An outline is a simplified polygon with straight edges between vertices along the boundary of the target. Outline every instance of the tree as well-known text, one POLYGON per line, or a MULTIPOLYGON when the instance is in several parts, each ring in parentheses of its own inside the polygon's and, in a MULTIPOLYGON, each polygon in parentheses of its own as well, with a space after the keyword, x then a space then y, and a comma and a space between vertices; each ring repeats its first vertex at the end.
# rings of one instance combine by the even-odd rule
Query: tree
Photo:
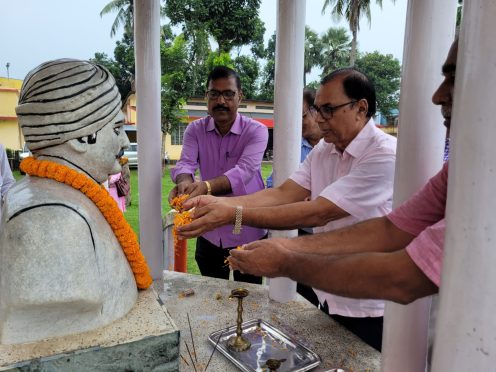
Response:
POLYGON ((334 28, 330 27, 321 37, 322 53, 322 58, 321 67, 323 68, 322 77, 339 68, 346 67, 349 61, 351 49, 351 43, 350 38, 345 28, 334 28))
MULTIPOLYGON (((344 17, 348 22, 350 30, 352 34, 352 43, 350 57, 350 65, 354 67, 357 53, 357 36, 359 29, 359 25, 360 19, 363 14, 367 17, 369 24, 371 23, 370 0, 325 0, 322 10, 322 14, 324 14, 326 9, 332 7, 331 14, 338 20, 344 17)), ((376 3, 382 7, 382 0, 376 0, 376 3)))
POLYGON ((252 45, 252 49, 256 54, 261 52, 263 44, 263 35, 265 31, 265 27, 258 14, 261 0, 167 0, 162 12, 171 20, 172 25, 182 24, 184 32, 191 32, 191 27, 204 30, 215 39, 218 45, 218 50, 219 54, 223 52, 230 52, 235 46, 252 45))
POLYGON ((133 0, 112 0, 107 4, 106 4, 100 13, 101 18, 102 17, 107 14, 118 12, 111 28, 110 36, 114 37, 117 31, 122 24, 124 28, 124 32, 133 35, 133 10, 134 12, 133 4, 133 0))
POLYGON ((250 99, 255 99, 257 96, 257 89, 258 91, 257 83, 260 67, 258 62, 255 58, 248 56, 242 55, 234 58, 234 68, 240 76, 241 84, 242 88, 245 98, 250 99))
POLYGON ((182 109, 189 95, 188 83, 190 82, 188 69, 178 68, 178 66, 187 66, 188 58, 187 44, 184 35, 182 34, 172 40, 162 39, 160 49, 162 70, 161 85, 161 123, 162 133, 170 132, 180 124, 183 113, 182 109))
POLYGON ((114 59, 109 58, 105 53, 95 53, 95 57, 90 61, 103 65, 111 72, 114 77, 122 99, 125 100, 129 94, 134 89, 135 71, 134 48, 134 39, 125 32, 121 41, 117 41, 114 51, 114 59))
POLYGON ((365 73, 371 80, 375 86, 376 90, 377 104, 377 108, 384 116, 389 116, 392 109, 398 108, 400 83, 401 66, 399 61, 390 54, 384 55, 376 51, 372 53, 367 53, 359 57, 356 61, 356 68, 365 73))
POLYGON ((304 62, 304 73, 303 77, 304 81, 304 86, 306 86, 306 74, 310 73, 313 67, 318 66, 322 64, 322 56, 321 52, 322 48, 322 44, 320 39, 318 35, 311 29, 307 26, 305 26, 305 39, 304 62))
POLYGON ((275 63, 276 41, 276 34, 274 33, 269 40, 267 48, 265 49, 266 61, 263 71, 259 89, 259 94, 258 98, 264 100, 273 101, 274 97, 275 71, 275 63))

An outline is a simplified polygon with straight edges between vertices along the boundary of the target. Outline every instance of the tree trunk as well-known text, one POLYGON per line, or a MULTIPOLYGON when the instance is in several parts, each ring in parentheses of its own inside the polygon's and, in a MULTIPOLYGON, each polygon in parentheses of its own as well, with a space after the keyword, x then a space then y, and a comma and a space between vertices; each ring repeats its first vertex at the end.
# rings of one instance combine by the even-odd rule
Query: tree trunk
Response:
POLYGON ((355 65, 357 49, 357 31, 358 30, 354 29, 352 31, 352 42, 350 56, 350 66, 352 67, 355 65))

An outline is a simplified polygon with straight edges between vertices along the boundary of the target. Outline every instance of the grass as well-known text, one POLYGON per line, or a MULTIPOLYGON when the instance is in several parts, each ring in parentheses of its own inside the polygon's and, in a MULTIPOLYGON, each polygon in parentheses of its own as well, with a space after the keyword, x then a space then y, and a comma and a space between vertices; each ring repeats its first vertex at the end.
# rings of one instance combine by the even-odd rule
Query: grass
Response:
MULTIPOLYGON (((131 169, 131 203, 124 215, 126 219, 139 237, 139 201, 138 178, 138 174, 137 169, 131 169)), ((174 186, 174 185, 170 178, 169 167, 167 168, 162 179, 162 208, 163 214, 167 213, 170 209, 168 202, 168 195, 170 191, 174 186)), ((188 252, 187 269, 189 273, 196 274, 200 274, 199 270, 194 257, 195 251, 196 239, 188 239, 188 252)), ((269 176, 272 170, 272 163, 262 163, 262 175, 264 180, 269 176)), ((18 180, 23 177, 19 171, 13 171, 14 177, 18 180)))

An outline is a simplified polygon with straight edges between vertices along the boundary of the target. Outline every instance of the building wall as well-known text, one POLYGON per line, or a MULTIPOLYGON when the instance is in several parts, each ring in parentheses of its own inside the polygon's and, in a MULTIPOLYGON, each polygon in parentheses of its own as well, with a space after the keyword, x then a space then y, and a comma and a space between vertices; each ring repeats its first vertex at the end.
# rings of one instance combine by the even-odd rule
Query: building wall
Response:
POLYGON ((20 89, 22 85, 22 80, 14 79, 9 79, 4 77, 0 77, 0 143, 7 148, 18 150, 22 149, 24 141, 19 127, 15 111, 18 101, 20 89))

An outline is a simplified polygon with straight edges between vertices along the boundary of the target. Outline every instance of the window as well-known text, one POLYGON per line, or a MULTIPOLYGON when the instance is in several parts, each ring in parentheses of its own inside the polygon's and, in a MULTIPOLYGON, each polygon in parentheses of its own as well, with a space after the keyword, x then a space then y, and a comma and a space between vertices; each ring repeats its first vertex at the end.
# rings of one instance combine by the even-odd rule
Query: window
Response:
POLYGON ((182 145, 183 141, 184 133, 185 130, 187 125, 185 124, 180 124, 172 131, 171 136, 171 144, 174 145, 182 145))

